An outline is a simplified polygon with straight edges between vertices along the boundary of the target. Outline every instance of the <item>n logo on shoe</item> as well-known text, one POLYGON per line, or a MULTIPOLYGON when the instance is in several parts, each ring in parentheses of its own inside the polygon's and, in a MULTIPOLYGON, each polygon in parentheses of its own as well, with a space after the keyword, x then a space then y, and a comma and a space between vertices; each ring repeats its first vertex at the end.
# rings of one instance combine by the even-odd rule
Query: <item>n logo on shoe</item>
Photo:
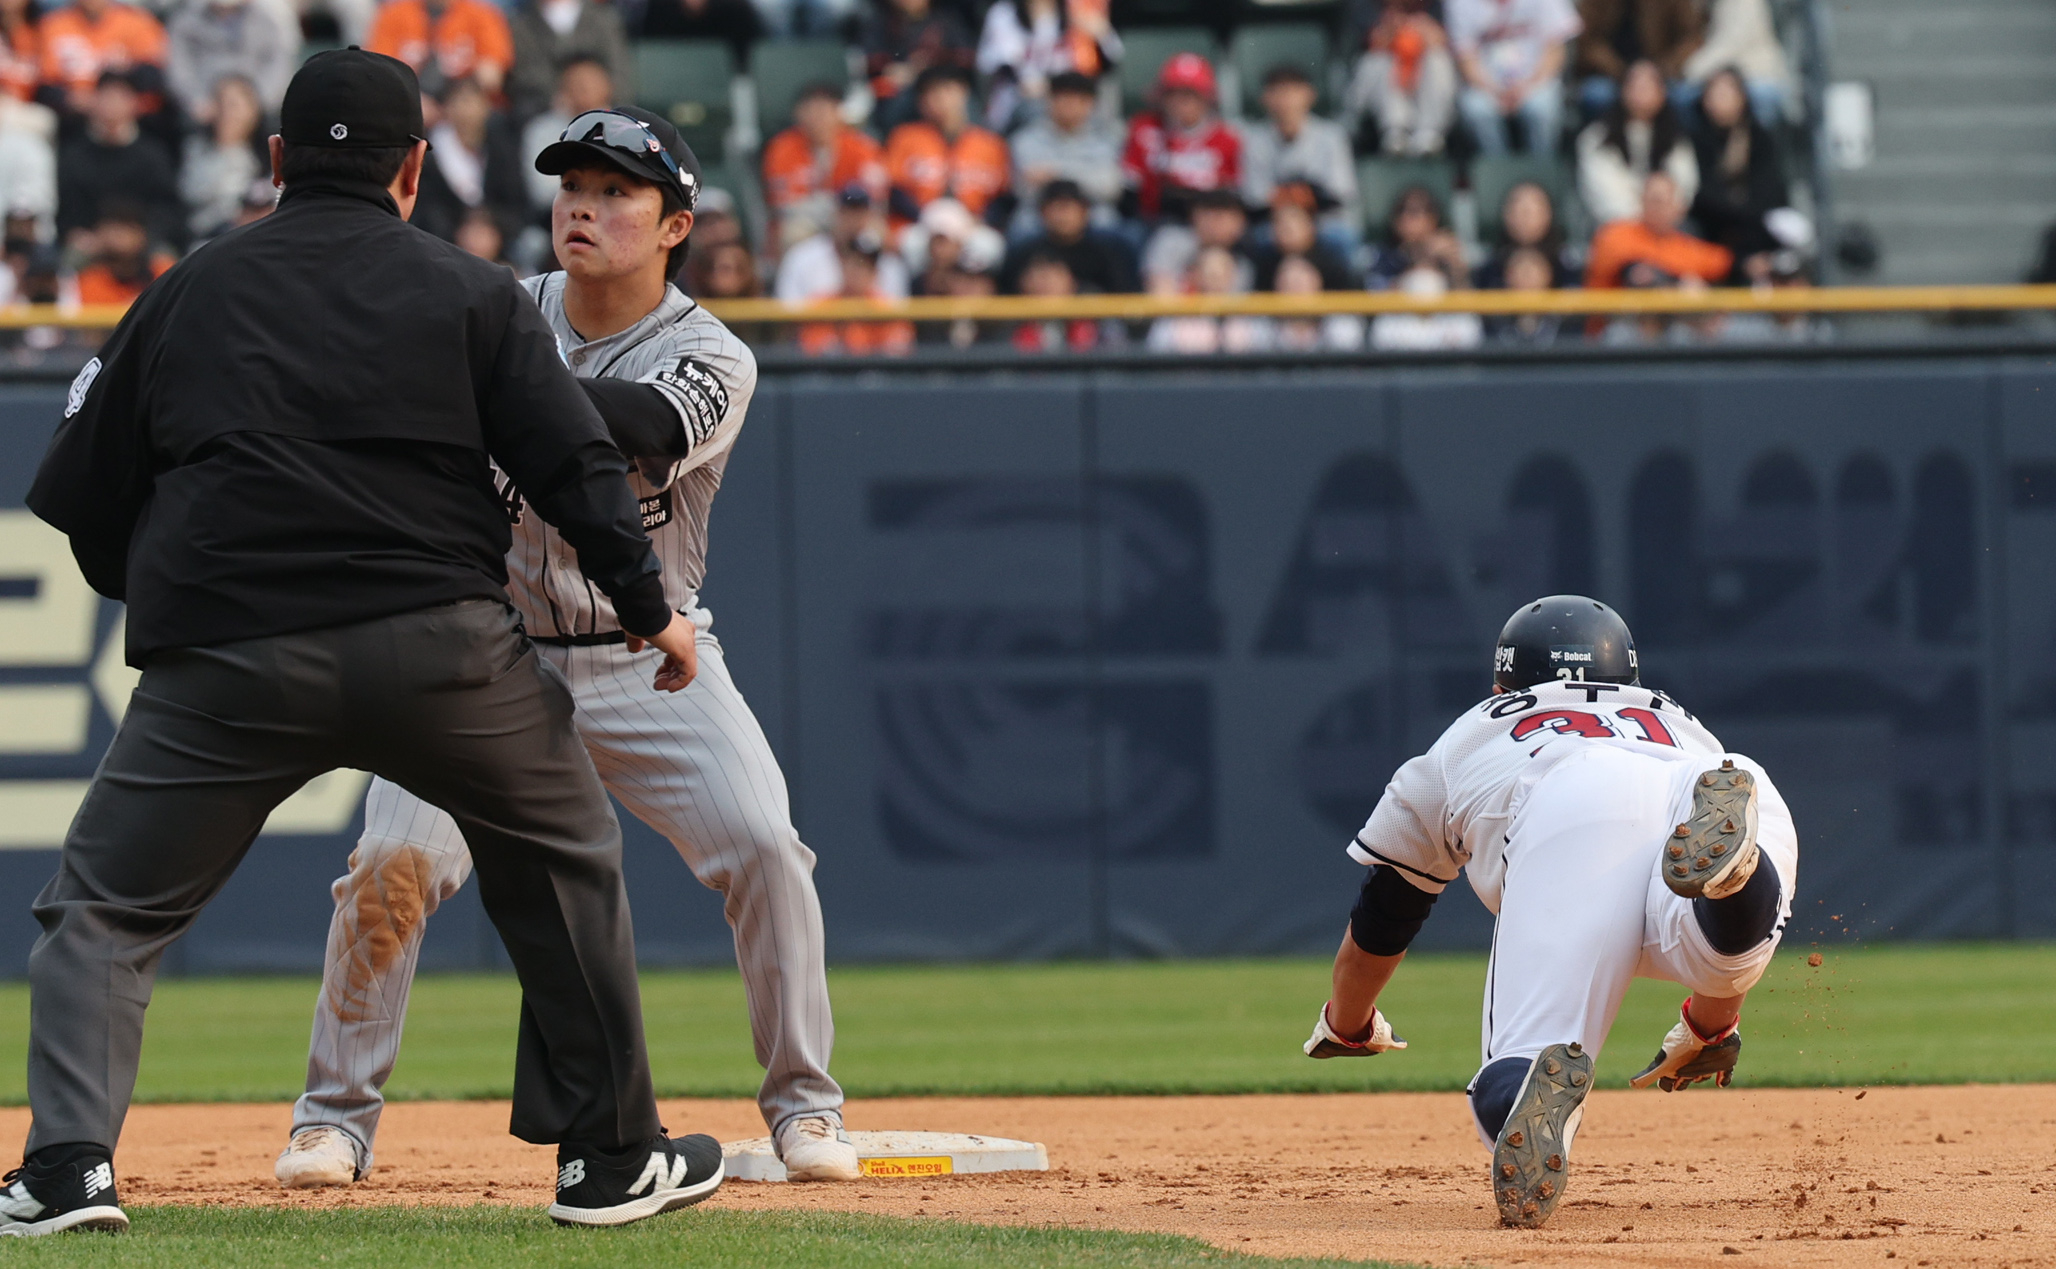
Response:
POLYGON ((634 1196, 653 1189, 677 1189, 683 1186, 688 1170, 688 1162, 683 1156, 675 1156, 667 1162, 663 1154, 653 1151, 646 1166, 636 1182, 628 1188, 627 1195, 634 1196))
POLYGON ((584 1160, 580 1158, 569 1161, 561 1167, 557 1187, 560 1190, 571 1188, 583 1182, 586 1178, 586 1168, 584 1160))
POLYGON ((86 1171, 83 1178, 84 1192, 87 1198, 91 1198, 104 1190, 111 1188, 114 1184, 111 1163, 103 1162, 86 1171))

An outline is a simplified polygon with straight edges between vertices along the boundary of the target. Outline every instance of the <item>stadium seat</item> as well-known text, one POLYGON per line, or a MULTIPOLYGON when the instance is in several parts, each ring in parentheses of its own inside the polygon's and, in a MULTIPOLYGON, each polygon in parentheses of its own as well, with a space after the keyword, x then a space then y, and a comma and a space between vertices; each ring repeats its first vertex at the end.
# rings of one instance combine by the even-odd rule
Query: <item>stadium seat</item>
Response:
POLYGON ((1565 228, 1570 209, 1568 202, 1572 188, 1571 174, 1565 164, 1552 157, 1511 155, 1497 157, 1481 156, 1472 162, 1470 173, 1480 240, 1488 244, 1496 242, 1500 233, 1500 212, 1505 195, 1516 185, 1533 180, 1548 191, 1556 208, 1558 225, 1565 228))
POLYGON ((830 40, 775 40, 759 43, 752 56, 751 69, 758 105, 758 124, 766 139, 788 126, 801 89, 812 82, 825 81, 846 89, 849 79, 848 57, 841 42, 830 40))
POLYGON ((1152 26, 1188 26, 1216 20, 1222 0, 1111 0, 1110 15, 1112 23, 1125 39, 1131 30, 1152 26))
POLYGON ((1229 61, 1235 70, 1240 87, 1241 111, 1247 118, 1262 118, 1261 89, 1264 75, 1277 64, 1294 64, 1305 71, 1321 94, 1316 110, 1329 111, 1333 94, 1328 65, 1330 40, 1323 26, 1311 23, 1282 23, 1245 26, 1235 32, 1230 46, 1229 61))
POLYGON ((766 239, 767 215, 759 183, 752 163, 744 159, 730 159, 705 165, 702 177, 707 188, 725 191, 734 201, 747 238, 755 250, 761 250, 766 239))
POLYGON ((1358 169, 1360 193, 1364 210, 1366 241, 1379 241, 1383 239, 1392 205, 1402 192, 1413 186, 1423 186, 1436 196, 1441 205, 1446 223, 1450 213, 1455 184, 1453 165, 1445 158, 1369 158, 1361 161, 1358 169))
POLYGON ((731 85, 735 75, 734 57, 728 43, 717 41, 645 40, 635 45, 638 105, 667 116, 703 161, 713 161, 723 153, 726 135, 732 123, 731 85))
POLYGON ((1119 69, 1124 113, 1131 115, 1145 108, 1160 68, 1170 57, 1183 52, 1196 52, 1220 64, 1219 50, 1210 31, 1197 27, 1168 27, 1157 29, 1146 28, 1123 33, 1124 57, 1119 69))

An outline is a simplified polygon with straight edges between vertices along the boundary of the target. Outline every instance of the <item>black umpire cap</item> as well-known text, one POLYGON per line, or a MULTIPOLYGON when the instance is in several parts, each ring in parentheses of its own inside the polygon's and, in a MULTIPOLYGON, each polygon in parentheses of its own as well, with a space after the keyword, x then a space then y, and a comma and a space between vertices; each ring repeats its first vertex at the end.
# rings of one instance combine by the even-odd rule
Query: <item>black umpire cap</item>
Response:
POLYGON ((572 119, 557 141, 543 148, 533 164, 540 174, 556 176, 596 159, 672 192, 687 211, 695 211, 702 183, 700 162, 674 126, 660 115, 633 106, 586 112, 572 119))
POLYGON ((404 61, 353 47, 318 54, 307 61, 291 79, 282 103, 280 135, 287 144, 334 148, 405 148, 425 139, 419 83, 414 71, 404 61))

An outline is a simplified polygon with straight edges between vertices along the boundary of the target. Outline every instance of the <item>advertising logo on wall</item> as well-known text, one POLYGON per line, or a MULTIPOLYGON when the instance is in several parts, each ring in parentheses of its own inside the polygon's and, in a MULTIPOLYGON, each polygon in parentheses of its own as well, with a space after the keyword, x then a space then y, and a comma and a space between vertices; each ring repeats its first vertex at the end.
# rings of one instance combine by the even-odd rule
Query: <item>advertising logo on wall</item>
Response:
MULTIPOLYGON (((95 766, 120 723, 141 675, 123 660, 123 607, 94 594, 76 567, 64 536, 23 508, 0 510, 0 850, 53 850, 58 848, 85 794, 95 766)), ((331 835, 347 832, 360 808, 368 774, 342 769, 312 781, 275 810, 266 825, 266 834, 331 835)))

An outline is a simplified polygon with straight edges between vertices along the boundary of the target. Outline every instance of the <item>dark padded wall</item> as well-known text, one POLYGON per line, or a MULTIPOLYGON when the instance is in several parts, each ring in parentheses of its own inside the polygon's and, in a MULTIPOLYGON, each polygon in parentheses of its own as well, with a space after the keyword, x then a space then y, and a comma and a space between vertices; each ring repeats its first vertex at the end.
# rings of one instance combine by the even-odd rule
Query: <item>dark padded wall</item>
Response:
MULTIPOLYGON (((1798 814, 1803 844, 1799 937, 1999 937, 2056 935, 2056 492, 2056 374, 2024 362, 1939 360, 1542 368, 794 377, 763 385, 716 509, 708 603, 736 674, 788 766, 802 833, 817 850, 834 957, 852 959, 1325 952, 1339 935, 1359 871, 1340 851, 1399 763, 1485 692, 1491 637, 1518 602, 1554 590, 1589 591, 1618 605, 1636 627, 1647 682, 1676 694, 1733 747, 1764 760, 1798 814)), ((330 880, 351 844, 347 833, 268 837, 173 959, 176 969, 303 968, 318 963, 330 880)), ((730 955, 718 907, 656 835, 629 821, 629 865, 641 949, 652 963, 719 962, 730 955)), ((62 392, 18 387, 0 394, 0 506, 17 506, 62 392)), ((0 849, 0 972, 19 973, 34 929, 25 908, 54 854, 0 849)), ((98 705, 80 751, 0 754, 0 783, 84 778, 113 724, 98 705)), ((492 938, 468 893, 431 923, 431 964, 494 964, 492 938)), ((1422 945, 1483 946, 1490 919, 1460 886, 1439 907, 1422 945)), ((83 664, 0 668, 0 686, 88 680, 83 664)), ((0 605, 35 600, 36 579, 0 577, 0 605)), ((104 604, 93 645, 97 656, 116 614, 104 604)))

